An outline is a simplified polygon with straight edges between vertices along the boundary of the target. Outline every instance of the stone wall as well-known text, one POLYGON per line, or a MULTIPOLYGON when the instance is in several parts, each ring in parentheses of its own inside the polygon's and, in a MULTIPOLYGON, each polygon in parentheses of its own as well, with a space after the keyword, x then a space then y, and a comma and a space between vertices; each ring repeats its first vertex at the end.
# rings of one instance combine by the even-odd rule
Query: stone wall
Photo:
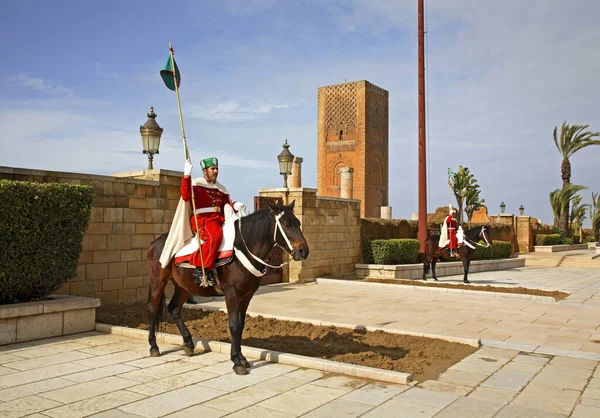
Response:
POLYGON ((300 282, 314 281, 316 277, 329 275, 333 276, 354 273, 355 264, 359 262, 361 257, 360 224, 360 200, 336 198, 316 196, 316 189, 300 188, 293 188, 287 189, 259 189, 260 197, 280 197, 288 204, 295 200, 295 207, 294 212, 302 224, 302 230, 309 247, 310 252, 308 258, 302 261, 291 261, 283 273, 283 281, 300 282))
POLYGON ((83 246, 76 277, 66 283, 58 292, 101 299, 102 303, 142 301, 146 300, 148 289, 146 258, 146 251, 151 241, 163 233, 168 231, 180 196, 179 187, 182 173, 164 170, 149 170, 117 174, 108 176, 0 167, 0 178, 15 180, 45 183, 49 182, 88 185, 94 188, 95 195, 89 227, 83 239, 83 246))

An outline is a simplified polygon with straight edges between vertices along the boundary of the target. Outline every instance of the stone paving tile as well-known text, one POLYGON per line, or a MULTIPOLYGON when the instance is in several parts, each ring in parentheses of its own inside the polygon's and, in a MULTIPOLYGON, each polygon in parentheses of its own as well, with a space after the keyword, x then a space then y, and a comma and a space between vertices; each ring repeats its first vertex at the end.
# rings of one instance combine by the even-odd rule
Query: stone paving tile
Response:
POLYGON ((591 360, 574 358, 564 357, 555 357, 551 360, 550 365, 555 366, 561 366, 567 368, 579 369, 583 369, 593 371, 598 366, 598 362, 591 360))
POLYGON ((544 368, 544 365, 540 364, 523 363, 515 362, 514 361, 505 365, 501 370, 508 371, 515 371, 519 372, 528 373, 534 375, 544 368))
POLYGON ((17 399, 40 394, 49 391, 73 385, 76 383, 62 378, 53 378, 50 379, 0 390, 0 401, 6 402, 17 399))
MULTIPOLYGON (((222 362, 203 367, 203 371, 210 373, 221 375, 228 375, 232 373, 233 363, 229 360, 222 362)), ((250 369, 250 374, 252 374, 252 369, 250 369)))
POLYGON ((203 365, 207 366, 222 363, 230 360, 230 356, 225 354, 214 352, 199 352, 190 357, 183 358, 182 361, 194 363, 203 365))
POLYGON ((193 385, 163 393, 158 395, 147 398, 119 407, 120 410, 150 418, 163 416, 215 398, 227 394, 224 391, 206 387, 199 384, 193 385))
POLYGON ((600 408, 580 404, 575 407, 575 408, 573 412, 570 416, 573 418, 585 418, 596 417, 600 416, 600 408))
POLYGON ((340 399, 363 403, 374 406, 378 405, 409 389, 409 386, 400 386, 382 382, 380 383, 370 383, 355 390, 345 395, 340 399))
POLYGON ((51 378, 58 377, 87 370, 90 368, 88 367, 72 363, 62 363, 64 364, 59 364, 28 371, 14 373, 9 375, 0 376, 0 388, 5 388, 17 386, 35 382, 51 378))
POLYGON ((291 414, 275 410, 270 409, 255 405, 251 407, 237 412, 226 416, 229 418, 289 418, 299 416, 296 414, 291 414))
POLYGON ((533 355, 525 354, 520 354, 513 358, 512 362, 522 363, 535 364, 544 365, 550 361, 550 359, 546 357, 542 356, 533 355))
POLYGON ((437 418, 475 417, 479 418, 492 417, 505 405, 501 402, 493 401, 486 401, 474 398, 466 397, 468 398, 461 398, 442 410, 436 417, 437 418))
POLYGON ((259 403, 258 405, 269 409, 273 409, 291 414, 296 414, 301 415, 324 404, 342 396, 348 392, 346 391, 318 386, 311 384, 307 384, 294 389, 259 403))
POLYGON ((270 377, 274 377, 286 374, 298 369, 299 367, 285 364, 265 362, 266 361, 249 360, 252 366, 251 370, 252 374, 257 374, 270 377))
POLYGON ((201 370, 196 370, 171 376, 146 383, 130 387, 126 390, 148 396, 154 396, 172 390, 181 388, 214 378, 219 376, 214 374, 205 372, 201 370))
POLYGON ((374 407, 363 403, 355 402, 343 399, 337 399, 322 406, 303 415, 303 418, 320 418, 343 417, 356 417, 360 416, 374 407))
POLYGON ((505 371, 502 369, 493 375, 482 384, 482 386, 513 390, 519 391, 526 385, 529 380, 533 378, 533 374, 509 370, 505 371))
POLYGON ((309 369, 299 369, 289 373, 284 376, 295 379, 303 380, 307 382, 313 381, 321 378, 328 374, 319 370, 309 369))
POLYGON ((111 376, 105 378, 77 384, 59 389, 46 392, 40 395, 45 398, 57 401, 66 404, 101 395, 130 387, 136 385, 136 382, 118 377, 111 376))
POLYGON ((58 342, 60 343, 49 344, 39 347, 27 349, 20 350, 17 354, 18 356, 23 357, 30 359, 34 359, 40 357, 52 356, 57 355, 60 353, 64 353, 84 349, 90 347, 85 344, 77 342, 58 342))
POLYGON ((447 393, 437 392, 430 390, 418 388, 412 388, 394 397, 395 400, 399 400, 405 402, 417 403, 422 405, 436 407, 441 410, 459 398, 458 395, 447 393))
POLYGON ((376 407, 362 416, 364 418, 387 418, 391 417, 398 418, 414 418, 412 417, 427 418, 432 417, 440 411, 440 408, 432 406, 427 406, 415 403, 407 402, 395 399, 393 399, 381 405, 376 407))
POLYGON ((187 372, 198 368, 198 365, 191 363, 185 363, 180 361, 176 361, 143 368, 120 374, 120 377, 141 382, 151 382, 155 380, 187 372))
POLYGON ((4 418, 16 418, 42 411, 61 405, 61 403, 36 396, 29 396, 4 403, 0 403, 0 416, 4 418))
POLYGON ((285 376, 279 376, 254 385, 258 388, 275 391, 281 393, 295 388, 303 385, 307 383, 305 380, 295 379, 289 377, 285 376))
POLYGON ((485 401, 508 403, 515 398, 518 392, 513 390, 485 387, 482 386, 477 388, 466 397, 473 398, 485 401))
MULTIPOLYGON (((269 379, 269 377, 267 376, 256 374, 250 374, 243 376, 239 376, 231 372, 228 374, 219 376, 212 379, 205 380, 201 384, 204 386, 228 392, 232 392, 251 386, 269 379)), ((211 369, 207 367, 201 370, 204 371, 211 369)))
POLYGON ((600 400, 600 387, 594 387, 590 385, 587 386, 583 394, 583 396, 585 396, 596 399, 600 400))
POLYGON ((321 378, 312 382, 313 385, 326 387, 336 389, 338 389, 349 392, 359 388, 367 384, 367 382, 363 379, 354 378, 342 375, 329 375, 321 378))
POLYGON ((544 369, 544 371, 534 378, 530 383, 550 386, 560 388, 564 388, 577 390, 582 391, 587 383, 587 379, 552 373, 547 373, 544 369))
POLYGON ((427 389, 439 392, 455 394, 459 396, 465 396, 473 390, 473 388, 465 386, 456 385, 448 383, 430 380, 418 384, 419 388, 427 389))
MULTIPOLYGON (((90 418, 139 418, 139 415, 136 415, 124 412, 117 409, 113 409, 109 410, 92 415, 90 415, 90 418)), ((28 417, 26 418, 30 418, 32 417, 28 417)))
POLYGON ((510 403, 513 405, 520 406, 534 409, 538 409, 554 413, 569 415, 573 409, 581 393, 580 391, 558 387, 550 386, 543 384, 537 384, 531 383, 510 403))
POLYGON ((82 383, 103 378, 106 377, 118 375, 136 370, 140 370, 136 368, 131 366, 127 366, 123 364, 117 364, 113 365, 102 367, 95 369, 90 369, 82 372, 61 376, 64 378, 75 382, 82 383))
POLYGON ((9 367, 15 369, 23 371, 36 369, 56 364, 72 362, 91 357, 90 354, 83 353, 76 351, 68 351, 64 352, 61 352, 51 355, 40 357, 30 358, 26 360, 18 361, 9 363, 9 367))
POLYGON ((44 414, 55 418, 75 418, 84 417, 114 408, 143 399, 142 395, 137 394, 121 390, 109 393, 95 397, 82 400, 66 405, 43 411, 44 414))
POLYGON ((513 405, 507 405, 493 418, 561 418, 566 417, 565 415, 552 413, 546 411, 542 411, 535 409, 521 407, 513 405))
POLYGON ((490 374, 480 373, 472 373, 456 370, 448 370, 439 376, 438 381, 443 382, 464 386, 474 387, 477 386, 487 378, 490 374))
POLYGON ((14 373, 19 371, 19 370, 6 367, 0 366, 0 376, 2 376, 14 373))
POLYGON ((75 364, 77 364, 93 368, 97 368, 121 363, 124 363, 147 356, 148 354, 139 350, 137 351, 124 351, 100 356, 96 356, 81 360, 76 361, 75 364))
POLYGON ((265 400, 279 395, 278 392, 257 388, 253 386, 248 388, 233 392, 206 402, 202 405, 212 408, 225 411, 231 413, 253 405, 265 400))
POLYGON ((595 407, 600 407, 600 399, 597 399, 592 397, 586 396, 585 391, 584 393, 580 399, 580 403, 584 405, 595 407))
MULTIPOLYGON (((219 410, 202 405, 196 405, 191 407, 165 416, 167 418, 187 418, 191 417, 208 418, 218 418, 226 415, 231 416, 227 411, 219 410)), ((129 415, 132 417, 140 417, 137 415, 129 415)), ((105 418, 111 418, 110 416, 105 418)), ((118 416, 114 418, 119 418, 118 416)))
POLYGON ((450 367, 447 371, 460 371, 469 373, 489 376, 497 371, 502 367, 504 363, 499 362, 493 358, 491 362, 486 362, 482 360, 477 361, 476 362, 477 358, 468 357, 468 358, 450 367))
POLYGON ((19 356, 15 354, 0 354, 0 365, 3 365, 10 362, 24 360, 26 357, 19 356))

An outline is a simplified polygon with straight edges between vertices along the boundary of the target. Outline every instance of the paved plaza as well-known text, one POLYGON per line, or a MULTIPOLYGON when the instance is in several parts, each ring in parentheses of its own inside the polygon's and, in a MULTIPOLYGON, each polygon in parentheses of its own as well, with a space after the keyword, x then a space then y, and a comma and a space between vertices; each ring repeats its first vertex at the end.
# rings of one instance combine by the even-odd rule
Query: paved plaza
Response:
MULTIPOLYGON (((479 273, 471 275, 472 284, 533 287, 571 292, 571 296, 559 302, 482 292, 478 294, 320 279, 316 283, 303 285, 282 284, 261 288, 250 305, 251 313, 328 324, 363 326, 397 332, 412 332, 481 340, 483 347, 433 380, 400 385, 255 360, 249 376, 235 376, 228 355, 214 352, 200 353, 188 358, 178 346, 160 345, 164 355, 159 358, 149 358, 147 340, 96 332, 4 346, 0 346, 0 416, 5 417, 127 417, 192 416, 215 417, 433 417, 600 417, 600 270, 567 268, 527 268, 479 273)), ((199 308, 224 309, 222 300, 199 299, 199 308)), ((462 276, 440 277, 441 282, 460 283, 462 276)))

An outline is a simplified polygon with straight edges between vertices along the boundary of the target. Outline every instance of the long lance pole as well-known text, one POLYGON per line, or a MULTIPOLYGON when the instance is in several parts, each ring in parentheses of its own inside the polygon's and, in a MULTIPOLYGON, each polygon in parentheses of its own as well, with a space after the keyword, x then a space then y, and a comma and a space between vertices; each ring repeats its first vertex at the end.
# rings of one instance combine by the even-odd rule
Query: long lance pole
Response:
MULTIPOLYGON (((170 41, 169 43, 169 47, 172 71, 173 75, 176 95, 177 101, 180 125, 184 150, 184 153, 186 160, 191 159, 189 153, 184 127, 181 107, 178 86, 178 82, 176 74, 176 68, 174 58, 174 50, 170 41)), ((190 176, 191 192, 191 198, 192 206, 196 228, 196 236, 201 260, 202 276, 203 285, 206 286, 208 285, 205 272, 204 265, 198 221, 196 215, 196 211, 193 184, 190 176)))

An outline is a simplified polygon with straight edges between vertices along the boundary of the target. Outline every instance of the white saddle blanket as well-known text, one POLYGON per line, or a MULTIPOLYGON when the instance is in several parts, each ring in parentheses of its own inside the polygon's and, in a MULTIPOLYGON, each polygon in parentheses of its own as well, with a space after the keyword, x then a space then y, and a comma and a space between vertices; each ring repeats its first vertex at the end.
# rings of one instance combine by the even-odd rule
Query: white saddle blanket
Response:
MULTIPOLYGON (((235 236, 235 221, 241 217, 247 215, 247 209, 244 204, 237 213, 235 211, 230 204, 225 204, 224 209, 224 214, 225 222, 223 225, 223 237, 218 252, 219 254, 223 252, 229 252, 233 251, 233 248, 235 236)), ((175 258, 192 254, 199 249, 198 242, 195 235, 186 241, 184 245, 175 255, 175 258)))

